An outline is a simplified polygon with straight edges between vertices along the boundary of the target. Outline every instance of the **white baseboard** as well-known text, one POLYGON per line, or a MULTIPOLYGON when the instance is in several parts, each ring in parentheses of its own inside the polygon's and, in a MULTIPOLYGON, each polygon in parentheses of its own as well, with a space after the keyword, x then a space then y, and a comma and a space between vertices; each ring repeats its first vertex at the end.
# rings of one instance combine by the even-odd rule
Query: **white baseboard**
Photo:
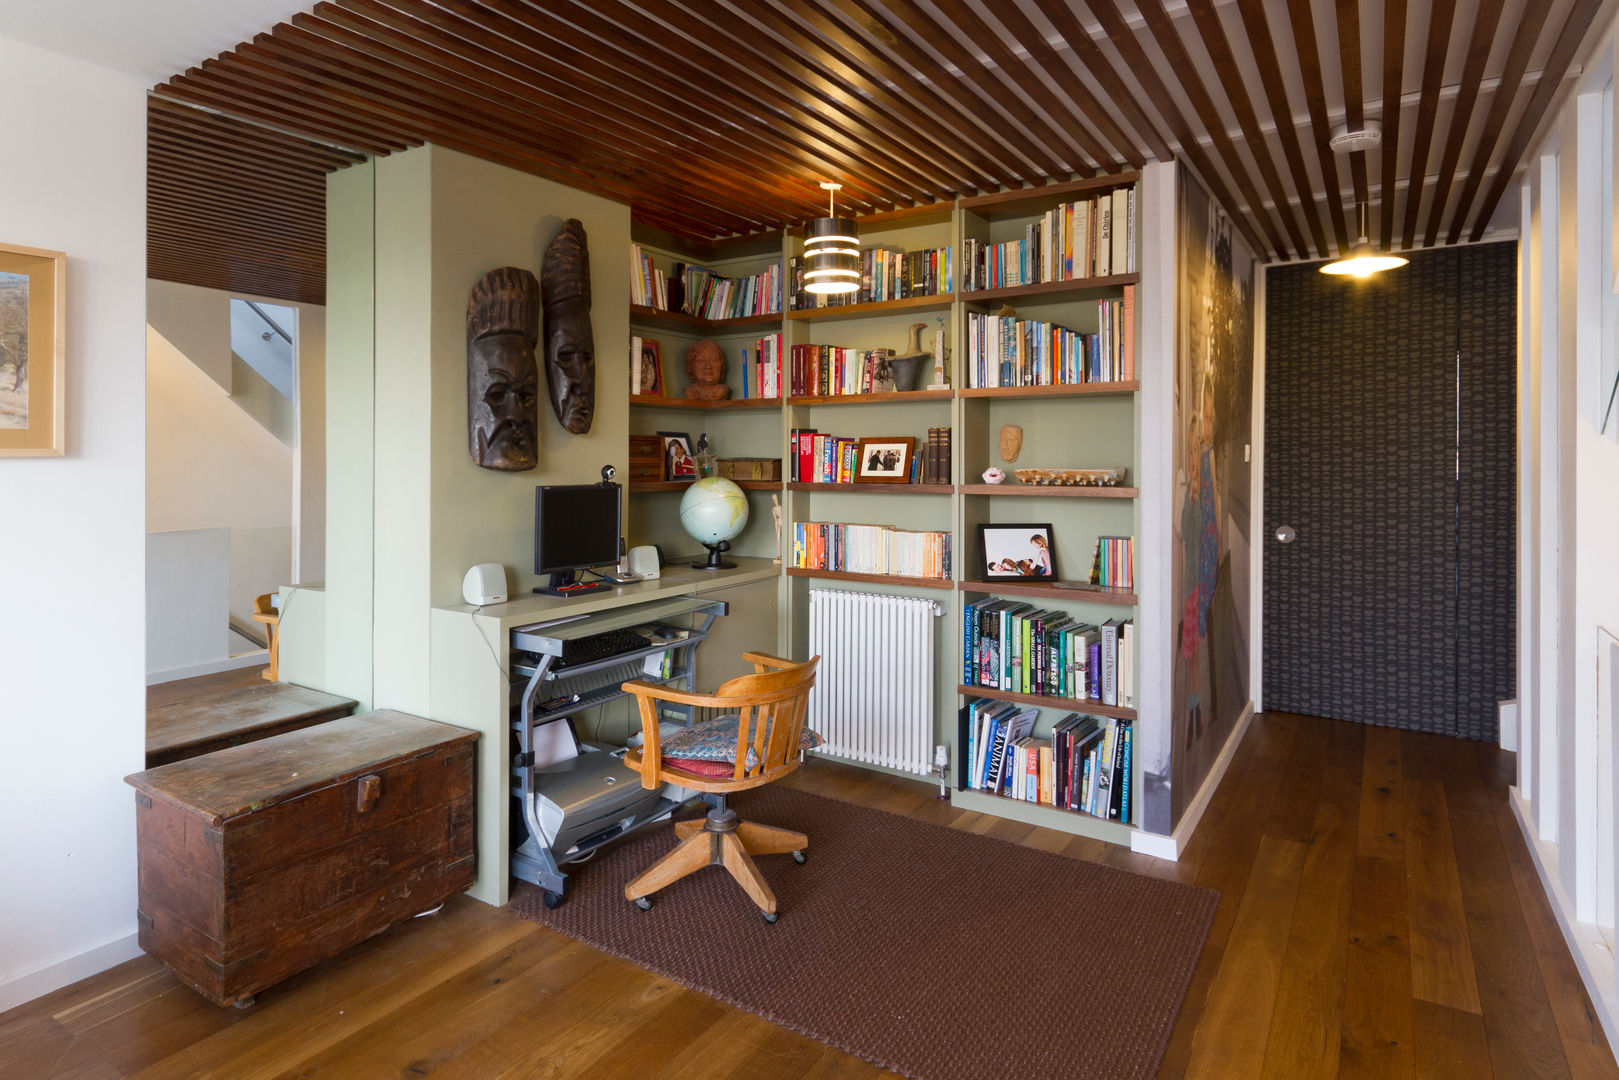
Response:
POLYGON ((1244 708, 1226 742, 1199 790, 1184 812, 1179 823, 1169 836, 1139 831, 1131 834, 1131 849, 1136 852, 1176 862, 1189 842, 1207 806, 1227 771, 1238 747, 1254 717, 1254 706, 1251 700, 1244 708))
POLYGON ((199 676, 251 667, 263 667, 268 665, 268 651, 263 649, 231 656, 225 659, 147 673, 146 685, 150 686, 199 676))
POLYGON ((1619 1046, 1619 997, 1616 997, 1614 956, 1595 925, 1579 921, 1574 914, 1574 908, 1557 877, 1557 846, 1540 840, 1531 824, 1531 810, 1525 803, 1517 786, 1508 788, 1509 802, 1561 931, 1569 948, 1610 1047, 1619 1046))
POLYGON ((0 983, 0 1014, 56 990, 142 955, 135 933, 117 938, 58 962, 0 983))

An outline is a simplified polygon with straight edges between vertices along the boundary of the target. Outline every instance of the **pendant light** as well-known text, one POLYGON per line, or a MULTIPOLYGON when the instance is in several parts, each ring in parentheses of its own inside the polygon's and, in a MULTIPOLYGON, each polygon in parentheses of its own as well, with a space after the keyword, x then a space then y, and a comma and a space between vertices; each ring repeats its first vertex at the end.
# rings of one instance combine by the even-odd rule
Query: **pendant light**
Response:
POLYGON ((1359 206, 1360 214, 1360 238, 1348 257, 1322 265, 1319 271, 1325 274, 1352 276, 1358 278, 1366 278, 1378 272, 1406 265, 1409 260, 1396 254, 1378 252, 1372 245, 1368 236, 1366 222, 1366 205, 1362 202, 1359 206))
POLYGON ((858 291, 860 279, 858 237, 855 223, 851 218, 836 217, 834 201, 836 191, 841 189, 841 184, 834 182, 821 182, 819 186, 828 192, 829 208, 827 217, 813 219, 808 225, 805 246, 805 290, 811 293, 827 295, 846 294, 858 291))

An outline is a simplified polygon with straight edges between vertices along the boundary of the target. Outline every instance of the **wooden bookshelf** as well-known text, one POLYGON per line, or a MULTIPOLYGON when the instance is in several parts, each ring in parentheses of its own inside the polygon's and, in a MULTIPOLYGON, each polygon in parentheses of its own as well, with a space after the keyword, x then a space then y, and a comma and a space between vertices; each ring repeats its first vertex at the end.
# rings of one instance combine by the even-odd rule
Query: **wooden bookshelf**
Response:
POLYGON ((953 297, 950 293, 865 303, 836 305, 828 307, 791 310, 786 313, 788 320, 832 320, 884 315, 898 312, 940 310, 947 310, 952 306, 953 297))
POLYGON ((980 484, 957 485, 956 491, 964 495, 993 496, 1013 496, 1121 499, 1133 499, 1139 496, 1139 489, 1135 487, 1120 486, 1038 485, 1013 483, 997 484, 980 484))
POLYGON ((960 209, 986 219, 996 219, 1037 215, 1054 205, 1075 200, 1082 197, 1136 184, 1142 175, 1137 171, 1128 171, 1105 176, 1088 178, 1065 183, 1049 184, 961 198, 957 201, 960 209))
POLYGON ((1071 279, 965 292, 957 294, 963 303, 988 305, 1000 301, 1016 299, 1068 299, 1081 298, 1087 293, 1112 295, 1120 286, 1138 284, 1139 274, 1129 273, 1102 277, 1071 279))
POLYGON ((768 327, 779 328, 782 318, 781 312, 719 320, 712 320, 680 312, 664 310, 652 307, 632 304, 630 308, 630 323, 635 326, 702 335, 758 330, 768 327))
POLYGON ((657 395, 630 394, 628 403, 633 407, 710 410, 723 409, 753 409, 780 408, 782 398, 737 398, 715 401, 707 401, 668 397, 657 395))
POLYGON ((848 572, 788 567, 786 572, 789 577, 813 578, 949 590, 954 587, 952 580, 892 575, 853 573, 848 572))
POLYGON ((1137 392, 1140 388, 1139 380, 1096 382, 1035 386, 962 388, 954 392, 961 398, 1028 398, 1127 394, 1137 392))
MULTIPOLYGON (((627 486, 630 493, 644 493, 684 491, 692 485, 693 480, 651 482, 647 481, 631 481, 627 486)), ((784 483, 778 480, 732 480, 738 487, 745 491, 781 491, 784 483)))
POLYGON ((1002 581, 974 578, 958 581, 957 586, 961 591, 997 595, 1032 596, 1067 601, 1075 601, 1128 606, 1137 605, 1137 595, 1131 590, 1105 589, 1090 586, 1066 587, 1060 584, 1034 581, 1002 581))
POLYGON ((995 699, 1033 706, 1050 708, 1133 721, 1138 717, 1135 709, 1106 705, 1099 701, 1084 700, 1024 694, 985 687, 960 684, 957 691, 963 696, 995 699))
POLYGON ((948 390, 933 390, 835 395, 797 396, 787 398, 787 405, 857 405, 900 404, 950 400, 956 391, 948 390))
POLYGON ((884 495, 904 495, 949 494, 953 491, 951 485, 940 483, 879 483, 859 482, 845 483, 823 482, 787 482, 786 489, 790 491, 854 493, 884 495))

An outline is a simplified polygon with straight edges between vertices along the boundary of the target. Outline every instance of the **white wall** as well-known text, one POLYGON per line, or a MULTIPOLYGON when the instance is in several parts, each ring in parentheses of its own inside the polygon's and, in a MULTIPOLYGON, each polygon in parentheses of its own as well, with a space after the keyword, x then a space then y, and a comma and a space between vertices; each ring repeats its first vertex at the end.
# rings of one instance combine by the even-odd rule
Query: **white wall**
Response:
POLYGON ((8 165, 0 173, 0 239, 67 253, 66 452, 64 458, 0 459, 0 720, 7 746, 0 756, 0 842, 7 882, 0 890, 0 1011, 135 955, 136 880, 133 800, 122 776, 142 768, 144 712, 143 650, 132 642, 144 622, 144 531, 145 83, 0 37, 0 69, 15 106, 0 111, 0 142, 8 165))
POLYGON ((1601 94, 1613 78, 1616 35, 1613 21, 1590 37, 1574 69, 1582 76, 1560 102, 1528 161, 1528 173, 1518 193, 1525 220, 1520 286, 1519 499, 1518 773, 1512 804, 1610 1042, 1619 1042, 1619 995, 1615 994, 1613 954, 1615 855, 1615 726, 1611 708, 1598 707, 1598 648, 1603 631, 1619 632, 1619 561, 1614 558, 1619 527, 1619 438, 1598 432, 1609 387, 1600 378, 1604 357, 1603 313, 1616 288, 1610 258, 1617 237, 1604 219, 1614 203, 1603 178, 1615 168, 1613 120, 1603 116, 1601 94))
POLYGON ((229 593, 232 558, 231 530, 216 528, 147 533, 146 542, 146 610, 145 633, 148 682, 161 682, 196 674, 195 669, 217 663, 229 655, 231 635, 228 628, 229 593))

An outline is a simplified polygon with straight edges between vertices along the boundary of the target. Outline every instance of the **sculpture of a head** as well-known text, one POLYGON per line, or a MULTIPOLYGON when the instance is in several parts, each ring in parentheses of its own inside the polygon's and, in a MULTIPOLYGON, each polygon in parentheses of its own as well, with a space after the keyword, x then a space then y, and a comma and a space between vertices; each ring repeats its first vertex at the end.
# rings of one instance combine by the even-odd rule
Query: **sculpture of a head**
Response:
POLYGON ((535 469, 538 459, 537 393, 538 373, 534 350, 538 339, 539 286, 533 274, 520 268, 505 267, 488 272, 475 284, 470 296, 467 310, 469 455, 481 467, 509 471, 535 469))
POLYGON ((572 434, 587 434, 592 427, 594 411, 595 365, 590 315, 591 293, 587 239, 581 221, 569 219, 547 248, 542 261, 541 282, 545 321, 545 355, 549 399, 558 421, 572 434))

